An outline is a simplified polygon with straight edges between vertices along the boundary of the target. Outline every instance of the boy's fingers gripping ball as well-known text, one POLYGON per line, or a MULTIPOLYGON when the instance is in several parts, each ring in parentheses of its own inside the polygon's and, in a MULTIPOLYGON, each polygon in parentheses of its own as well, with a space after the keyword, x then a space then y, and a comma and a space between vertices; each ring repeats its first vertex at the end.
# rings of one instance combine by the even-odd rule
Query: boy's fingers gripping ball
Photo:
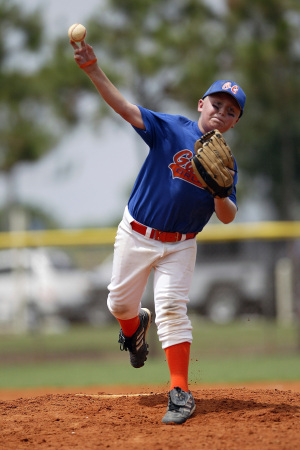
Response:
POLYGON ((81 24, 75 23, 69 27, 68 34, 70 40, 76 42, 80 42, 84 40, 86 36, 87 32, 85 27, 81 24))

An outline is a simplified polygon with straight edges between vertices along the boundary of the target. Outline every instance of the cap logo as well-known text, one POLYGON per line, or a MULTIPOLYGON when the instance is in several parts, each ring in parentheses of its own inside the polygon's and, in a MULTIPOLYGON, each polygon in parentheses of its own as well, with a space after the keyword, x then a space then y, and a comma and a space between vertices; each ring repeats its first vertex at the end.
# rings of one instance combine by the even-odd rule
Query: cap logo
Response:
POLYGON ((231 90, 232 93, 236 95, 239 89, 238 85, 231 86, 231 82, 225 82, 227 83, 223 84, 222 89, 225 90, 231 90))
POLYGON ((231 82, 226 82, 222 87, 222 89, 226 90, 231 89, 231 82))

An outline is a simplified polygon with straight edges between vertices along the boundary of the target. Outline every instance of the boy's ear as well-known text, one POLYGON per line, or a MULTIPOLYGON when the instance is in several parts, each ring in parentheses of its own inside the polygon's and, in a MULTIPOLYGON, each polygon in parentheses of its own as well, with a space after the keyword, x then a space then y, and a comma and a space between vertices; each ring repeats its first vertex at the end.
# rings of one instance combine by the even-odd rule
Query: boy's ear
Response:
POLYGON ((198 101, 198 112, 202 112, 203 105, 204 101, 205 100, 201 99, 198 101))

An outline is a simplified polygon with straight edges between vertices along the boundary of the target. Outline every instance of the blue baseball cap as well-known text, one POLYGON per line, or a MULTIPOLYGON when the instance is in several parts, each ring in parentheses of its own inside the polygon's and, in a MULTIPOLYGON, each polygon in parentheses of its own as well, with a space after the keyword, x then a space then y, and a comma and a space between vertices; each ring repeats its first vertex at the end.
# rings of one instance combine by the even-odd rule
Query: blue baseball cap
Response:
POLYGON ((232 96, 237 102, 240 107, 241 110, 239 118, 240 117, 242 116, 246 100, 246 96, 244 92, 240 86, 236 83, 232 81, 226 80, 219 80, 215 82, 214 82, 202 97, 203 99, 207 96, 215 93, 219 93, 224 92, 232 96))

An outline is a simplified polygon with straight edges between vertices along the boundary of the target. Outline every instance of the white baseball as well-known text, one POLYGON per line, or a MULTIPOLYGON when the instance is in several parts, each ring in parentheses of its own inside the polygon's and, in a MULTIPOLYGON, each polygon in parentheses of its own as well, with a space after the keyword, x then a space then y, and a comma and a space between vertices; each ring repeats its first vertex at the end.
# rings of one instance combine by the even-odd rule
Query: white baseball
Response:
POLYGON ((81 24, 75 23, 69 27, 68 33, 69 39, 76 42, 80 42, 85 39, 87 32, 85 27, 81 24))

